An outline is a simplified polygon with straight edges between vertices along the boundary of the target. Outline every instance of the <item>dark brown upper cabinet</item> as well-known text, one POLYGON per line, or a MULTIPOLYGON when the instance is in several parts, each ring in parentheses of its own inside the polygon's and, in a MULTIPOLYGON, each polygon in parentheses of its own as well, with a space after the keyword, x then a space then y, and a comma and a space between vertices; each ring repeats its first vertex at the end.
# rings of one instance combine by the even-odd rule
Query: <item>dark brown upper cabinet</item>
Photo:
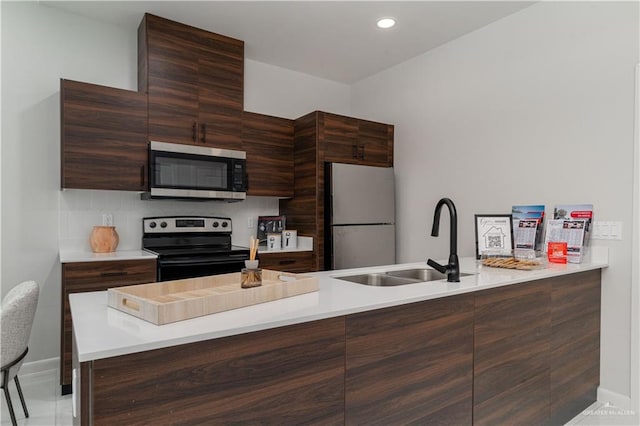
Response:
POLYGON ((285 198, 294 196, 293 143, 294 124, 292 120, 255 113, 244 112, 243 116, 242 135, 243 148, 247 155, 248 195, 281 197, 285 198))
POLYGON ((310 236, 314 238, 314 270, 324 270, 324 223, 325 219, 324 162, 334 162, 387 167, 393 166, 394 126, 318 111, 316 111, 294 120, 294 198, 280 200, 280 213, 287 215, 287 223, 293 229, 297 229, 300 235, 310 236))
POLYGON ((148 139, 172 143, 195 144, 227 149, 242 149, 241 131, 243 106, 244 72, 244 42, 145 13, 138 30, 138 90, 148 95, 148 139))
POLYGON ((324 161, 376 166, 393 166, 393 148, 394 126, 385 124, 327 113, 321 113, 324 121, 321 130, 324 140, 323 148, 324 154, 324 161))
POLYGON ((61 79, 60 99, 61 103, 61 188, 143 191, 147 188, 147 111, 146 96, 141 93, 68 80, 61 79))

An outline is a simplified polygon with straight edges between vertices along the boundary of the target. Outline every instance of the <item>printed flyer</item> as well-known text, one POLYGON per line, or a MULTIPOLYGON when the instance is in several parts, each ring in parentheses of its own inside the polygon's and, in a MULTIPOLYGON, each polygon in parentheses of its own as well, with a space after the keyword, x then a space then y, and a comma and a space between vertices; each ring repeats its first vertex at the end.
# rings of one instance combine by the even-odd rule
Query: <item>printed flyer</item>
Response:
POLYGON ((512 207, 512 212, 514 236, 514 245, 516 249, 532 249, 538 251, 543 251, 543 229, 545 209, 545 205, 517 205, 512 207))

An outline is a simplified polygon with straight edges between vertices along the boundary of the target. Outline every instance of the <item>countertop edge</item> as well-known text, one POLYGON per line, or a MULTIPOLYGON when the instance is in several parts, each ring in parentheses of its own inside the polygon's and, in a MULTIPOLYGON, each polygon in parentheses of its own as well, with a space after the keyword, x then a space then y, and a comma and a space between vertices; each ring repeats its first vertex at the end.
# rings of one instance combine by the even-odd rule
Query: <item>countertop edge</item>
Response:
MULTIPOLYGON (((475 261, 477 275, 462 278, 460 283, 430 282, 426 288, 423 283, 394 288, 376 288, 340 281, 331 277, 364 270, 371 271, 401 269, 408 266, 425 266, 419 263, 338 271, 328 271, 309 273, 320 278, 320 292, 297 296, 293 298, 304 308, 306 302, 310 307, 309 312, 299 313, 297 308, 292 311, 286 299, 205 316, 161 326, 157 326, 107 306, 107 291, 70 295, 72 311, 82 311, 78 308, 90 298, 94 309, 102 309, 109 326, 117 325, 109 331, 126 332, 117 326, 135 324, 135 330, 145 329, 155 335, 154 339, 141 333, 139 340, 134 343, 121 339, 115 339, 119 344, 103 345, 103 349, 93 350, 79 342, 79 361, 84 362, 196 342, 242 334, 380 309, 495 288, 609 267, 607 261, 596 261, 578 265, 551 265, 546 270, 519 272, 489 268, 484 275, 475 261), (342 296, 352 294, 372 295, 371 300, 363 303, 345 303, 341 306, 337 303, 330 304, 328 308, 318 311, 317 305, 322 304, 319 294, 324 288, 324 296, 342 296), (201 328, 202 332, 184 335, 178 332, 184 327, 188 329, 201 328), (491 274, 499 276, 492 282, 478 283, 483 276, 491 274), (177 334, 172 337, 158 338, 157 333, 162 334, 163 329, 177 334), (219 323, 239 324, 220 327, 219 323), (283 314, 279 309, 283 307, 284 313, 288 308, 291 312, 283 314), (259 319, 261 315, 271 317, 264 320, 259 319)), ((463 264, 462 272, 470 272, 470 266, 468 258, 463 264)), ((84 330, 83 335, 88 335, 88 330, 84 330)))

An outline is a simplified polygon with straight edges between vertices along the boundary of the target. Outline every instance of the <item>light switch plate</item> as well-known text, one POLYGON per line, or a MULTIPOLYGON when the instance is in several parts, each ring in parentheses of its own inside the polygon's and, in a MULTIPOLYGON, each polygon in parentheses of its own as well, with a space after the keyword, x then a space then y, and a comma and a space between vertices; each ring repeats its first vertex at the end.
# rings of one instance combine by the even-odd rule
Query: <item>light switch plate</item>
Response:
POLYGON ((618 221, 594 221, 592 225, 591 239, 600 240, 622 240, 622 222, 618 221))

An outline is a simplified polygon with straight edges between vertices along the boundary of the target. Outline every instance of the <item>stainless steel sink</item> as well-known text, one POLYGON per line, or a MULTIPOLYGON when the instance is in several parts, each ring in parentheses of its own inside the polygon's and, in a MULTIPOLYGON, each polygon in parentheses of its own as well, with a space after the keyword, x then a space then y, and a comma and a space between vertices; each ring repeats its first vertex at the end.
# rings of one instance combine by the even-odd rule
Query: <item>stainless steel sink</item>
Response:
POLYGON ((370 286, 394 286, 418 283, 418 280, 393 276, 383 273, 370 273, 368 274, 363 274, 343 276, 335 276, 334 278, 370 286))
MULTIPOLYGON (((425 268, 411 268, 413 269, 400 270, 375 273, 361 274, 341 276, 334 276, 333 278, 370 286, 395 286, 419 283, 440 280, 446 280, 446 275, 441 273, 437 270, 425 268)), ((472 275, 468 273, 460 273, 461 277, 472 275)))
MULTIPOLYGON (((407 278, 417 280, 420 282, 424 282, 438 280, 446 279, 446 274, 441 273, 435 269, 421 268, 415 268, 413 269, 390 271, 386 272, 386 274, 396 277, 407 278)), ((468 276, 474 274, 464 273, 460 273, 460 277, 468 276)))

